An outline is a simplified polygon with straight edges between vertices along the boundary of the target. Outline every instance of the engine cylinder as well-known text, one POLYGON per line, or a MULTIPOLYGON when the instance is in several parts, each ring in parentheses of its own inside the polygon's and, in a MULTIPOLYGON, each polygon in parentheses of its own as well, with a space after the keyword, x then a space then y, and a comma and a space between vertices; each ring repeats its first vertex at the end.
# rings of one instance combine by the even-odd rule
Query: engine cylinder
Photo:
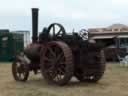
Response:
POLYGON ((31 61, 39 61, 40 57, 40 52, 41 46, 38 44, 32 44, 31 46, 26 48, 24 51, 24 52, 31 61))

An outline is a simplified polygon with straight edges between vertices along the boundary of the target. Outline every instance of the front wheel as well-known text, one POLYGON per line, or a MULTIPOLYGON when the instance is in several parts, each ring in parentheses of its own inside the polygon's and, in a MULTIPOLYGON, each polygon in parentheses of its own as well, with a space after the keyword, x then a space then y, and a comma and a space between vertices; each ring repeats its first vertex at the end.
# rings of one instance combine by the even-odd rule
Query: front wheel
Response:
POLYGON ((15 60, 13 61, 12 66, 12 72, 13 78, 17 81, 26 81, 28 79, 29 75, 28 64, 27 64, 24 62, 17 56, 15 60))

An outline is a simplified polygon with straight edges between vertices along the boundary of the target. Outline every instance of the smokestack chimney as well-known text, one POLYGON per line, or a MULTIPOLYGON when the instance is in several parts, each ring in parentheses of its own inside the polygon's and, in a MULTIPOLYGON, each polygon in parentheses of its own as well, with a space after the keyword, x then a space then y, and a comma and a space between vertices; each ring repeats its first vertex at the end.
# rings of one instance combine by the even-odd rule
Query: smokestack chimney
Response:
POLYGON ((32 43, 37 43, 38 37, 38 8, 32 8, 32 43))

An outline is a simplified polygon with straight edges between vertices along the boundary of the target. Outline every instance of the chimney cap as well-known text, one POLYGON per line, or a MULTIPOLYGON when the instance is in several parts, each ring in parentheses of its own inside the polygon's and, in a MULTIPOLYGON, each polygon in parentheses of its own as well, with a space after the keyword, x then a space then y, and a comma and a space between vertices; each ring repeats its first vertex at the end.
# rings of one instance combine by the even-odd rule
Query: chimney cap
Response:
POLYGON ((39 8, 32 8, 32 10, 39 10, 39 8))

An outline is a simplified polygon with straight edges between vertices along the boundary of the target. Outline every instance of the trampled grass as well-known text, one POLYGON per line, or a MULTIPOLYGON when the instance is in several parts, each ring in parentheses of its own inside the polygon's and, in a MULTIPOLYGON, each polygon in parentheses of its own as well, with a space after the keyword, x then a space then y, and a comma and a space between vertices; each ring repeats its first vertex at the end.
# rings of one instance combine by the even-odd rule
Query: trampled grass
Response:
POLYGON ((31 73, 28 81, 24 83, 20 82, 15 82, 17 81, 13 80, 11 72, 11 65, 10 63, 6 64, 4 63, 0 63, 0 96, 128 96, 128 68, 124 67, 121 67, 117 64, 107 64, 107 67, 105 73, 103 77, 98 83, 94 84, 86 83, 82 83, 75 80, 70 81, 66 86, 61 87, 54 85, 49 84, 42 78, 41 74, 35 75, 32 74, 34 73, 31 73))

